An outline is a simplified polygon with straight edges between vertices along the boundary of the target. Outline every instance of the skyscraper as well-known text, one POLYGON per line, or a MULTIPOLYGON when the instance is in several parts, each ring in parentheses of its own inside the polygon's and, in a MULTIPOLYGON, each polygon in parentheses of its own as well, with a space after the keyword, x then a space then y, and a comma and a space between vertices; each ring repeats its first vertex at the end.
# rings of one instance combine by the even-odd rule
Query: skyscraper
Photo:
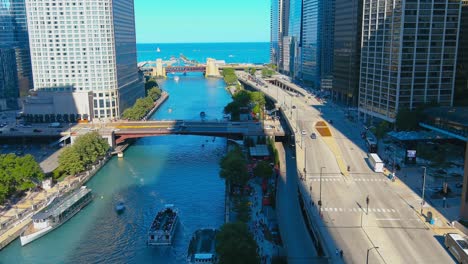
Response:
POLYGON ((281 71, 283 67, 283 51, 284 47, 283 42, 283 38, 287 35, 289 12, 289 0, 272 0, 271 3, 271 32, 270 53, 270 62, 276 65, 279 70, 281 71))
POLYGON ((18 80, 19 92, 22 97, 27 95, 29 90, 33 89, 33 79, 31 61, 29 42, 27 22, 25 0, 9 0, 10 2, 14 28, 13 32, 14 38, 14 46, 16 57, 16 61, 18 76, 18 80))
POLYGON ((468 106, 468 0, 462 0, 462 6, 460 26, 459 35, 458 47, 457 66, 456 76, 454 105, 468 106))
POLYGON ((362 42, 359 95, 359 111, 366 116, 371 116, 394 122, 399 109, 414 109, 421 104, 433 102, 448 106, 452 105, 453 101, 458 32, 460 15, 460 0, 438 0, 434 1, 408 0, 363 0, 362 42))
POLYGON ((26 5, 34 82, 34 89, 43 92, 80 92, 93 91, 93 109, 91 115, 95 118, 113 118, 117 117, 138 98, 144 96, 144 90, 142 78, 138 74, 136 59, 136 49, 134 11, 133 0, 88 0, 84 1, 74 0, 26 0, 26 5))
POLYGON ((333 68, 333 76, 332 95, 334 99, 346 104, 349 106, 357 104, 359 81, 360 53, 361 47, 362 11, 362 0, 335 0, 334 31, 334 45, 333 68))
POLYGON ((335 0, 320 0, 321 2, 322 8, 320 13, 321 17, 321 27, 322 31, 321 44, 321 53, 320 82, 320 89, 328 91, 332 88, 333 72, 333 67, 334 45, 334 26, 335 4, 335 0))
POLYGON ((17 108, 18 91, 18 78, 16 64, 16 59, 14 47, 15 42, 13 20, 12 7, 10 1, 0 0, 0 110, 5 110, 15 108, 17 108))
POLYGON ((307 85, 317 89, 320 87, 321 65, 322 30, 322 0, 303 0, 302 37, 302 51, 301 55, 302 73, 302 80, 307 85))
POLYGON ((290 0, 289 13, 289 20, 288 35, 290 38, 289 63, 290 67, 289 71, 292 78, 295 79, 302 79, 301 59, 302 33, 302 0, 290 0))

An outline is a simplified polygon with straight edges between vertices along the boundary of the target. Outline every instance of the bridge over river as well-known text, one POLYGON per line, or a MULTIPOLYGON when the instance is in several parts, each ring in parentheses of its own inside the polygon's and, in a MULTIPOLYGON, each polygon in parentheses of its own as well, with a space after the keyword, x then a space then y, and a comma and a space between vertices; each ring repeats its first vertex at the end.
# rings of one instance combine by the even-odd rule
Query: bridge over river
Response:
POLYGON ((245 136, 267 136, 282 137, 286 134, 280 126, 274 127, 274 129, 269 125, 264 127, 262 122, 240 122, 203 120, 199 121, 187 120, 167 120, 163 121, 139 121, 123 122, 103 123, 98 125, 98 127, 90 125, 78 125, 73 128, 71 134, 72 139, 93 129, 98 130, 100 134, 107 138, 114 147, 128 139, 155 136, 177 134, 212 136, 235 138, 242 138, 245 136))

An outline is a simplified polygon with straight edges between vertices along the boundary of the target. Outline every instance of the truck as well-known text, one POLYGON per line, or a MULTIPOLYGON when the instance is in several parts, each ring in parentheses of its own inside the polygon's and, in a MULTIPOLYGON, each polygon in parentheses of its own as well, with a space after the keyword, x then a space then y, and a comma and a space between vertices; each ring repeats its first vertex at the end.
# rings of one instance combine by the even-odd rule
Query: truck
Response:
POLYGON ((376 172, 383 172, 384 167, 384 163, 383 162, 380 158, 376 153, 370 153, 368 157, 368 159, 372 169, 376 172))
POLYGON ((53 128, 61 128, 62 127, 60 123, 58 122, 52 122, 54 123, 50 123, 48 127, 53 128))

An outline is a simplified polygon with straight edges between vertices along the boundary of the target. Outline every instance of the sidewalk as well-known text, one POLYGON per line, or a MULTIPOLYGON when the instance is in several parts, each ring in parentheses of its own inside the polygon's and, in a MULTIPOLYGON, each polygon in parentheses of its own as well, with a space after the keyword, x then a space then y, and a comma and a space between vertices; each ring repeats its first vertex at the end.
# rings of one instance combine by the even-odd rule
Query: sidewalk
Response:
POLYGON ((249 195, 249 200, 251 203, 251 219, 248 224, 249 228, 254 236, 254 238, 257 242, 259 249, 259 254, 262 260, 261 264, 262 263, 271 263, 272 257, 278 255, 279 250, 278 246, 274 244, 266 239, 262 230, 262 224, 268 225, 268 220, 264 213, 262 209, 262 190, 260 185, 257 181, 257 177, 249 181, 249 185, 253 188, 251 197, 249 195))
MULTIPOLYGON (((442 236, 447 233, 461 233, 458 229, 454 228, 449 220, 436 208, 427 199, 429 195, 427 192, 425 196, 425 203, 422 209, 422 215, 421 212, 421 206, 422 198, 405 182, 409 179, 421 178, 421 175, 417 168, 402 168, 401 170, 396 172, 397 179, 395 181, 393 185, 393 189, 398 196, 403 200, 415 211, 417 216, 425 223, 426 227, 432 231, 436 235, 442 236), (432 218, 434 219, 434 225, 429 222, 428 214, 432 214, 432 218), (400 177, 403 177, 401 181, 400 177)), ((387 177, 392 173, 389 170, 385 169, 383 175, 387 177)))

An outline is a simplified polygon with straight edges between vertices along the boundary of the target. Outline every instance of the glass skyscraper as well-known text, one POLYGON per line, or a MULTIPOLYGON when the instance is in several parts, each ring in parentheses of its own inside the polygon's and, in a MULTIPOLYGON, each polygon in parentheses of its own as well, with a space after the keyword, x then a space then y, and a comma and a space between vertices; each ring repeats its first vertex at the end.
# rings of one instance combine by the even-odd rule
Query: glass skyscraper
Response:
POLYGON ((290 44, 289 61, 290 69, 289 71, 292 78, 297 79, 302 79, 301 55, 302 37, 302 0, 290 0, 289 13, 289 22, 288 35, 290 38, 290 44))
POLYGON ((71 89, 76 92, 87 91, 93 91, 93 117, 106 119, 119 117, 121 113, 135 102, 137 98, 144 96, 143 80, 138 73, 136 58, 136 45, 133 0, 92 0, 82 1, 74 0, 70 1, 60 0, 26 0, 28 22, 35 90, 48 91, 63 91, 71 89))
POLYGON ((321 17, 322 5, 322 0, 304 0, 303 5, 302 38, 302 79, 305 84, 314 88, 320 88, 321 64, 321 53, 322 21, 321 17))
POLYGON ((414 109, 420 104, 435 102, 449 107, 453 102, 458 33, 460 14, 460 0, 363 0, 362 42, 359 95, 359 111, 363 114, 394 122, 399 109, 414 109))
POLYGON ((16 60, 14 46, 14 32, 13 19, 12 6, 9 0, 0 0, 0 110, 4 110, 18 107, 16 103, 19 93, 17 78, 16 60))
POLYGON ((334 43, 333 68, 333 77, 332 94, 333 98, 349 106, 357 104, 359 81, 360 55, 361 47, 362 11, 362 0, 335 0, 335 6, 334 43))
POLYGON ((283 58, 284 60, 283 52, 284 48, 283 41, 284 35, 285 37, 288 33, 289 4, 289 0, 271 0, 271 15, 270 13, 271 22, 270 39, 271 37, 270 46, 270 62, 276 65, 280 72, 283 68, 283 58))
POLYGON ((457 64, 456 79, 455 90, 454 105, 464 106, 468 106, 468 0, 462 0, 462 6, 460 26, 459 34, 458 49, 457 64))
POLYGON ((329 91, 332 87, 333 62, 334 50, 334 24, 335 4, 335 0, 320 0, 322 5, 321 13, 321 30, 322 28, 321 36, 321 68, 321 81, 320 88, 329 91))

